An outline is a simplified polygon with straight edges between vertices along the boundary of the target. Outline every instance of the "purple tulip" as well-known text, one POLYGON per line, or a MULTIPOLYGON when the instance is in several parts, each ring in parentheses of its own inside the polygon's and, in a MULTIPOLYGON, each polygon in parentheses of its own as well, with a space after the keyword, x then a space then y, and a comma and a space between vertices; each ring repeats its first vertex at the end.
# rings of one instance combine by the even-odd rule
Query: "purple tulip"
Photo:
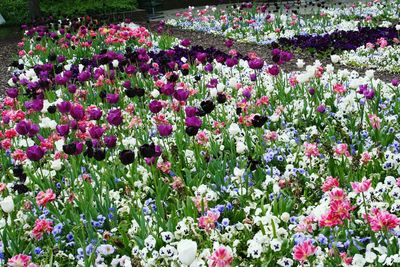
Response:
POLYGON ((116 136, 112 135, 113 136, 108 136, 104 137, 104 142, 106 146, 106 147, 110 148, 114 148, 116 146, 117 138, 116 136))
POLYGON ((82 83, 89 80, 91 76, 90 72, 88 71, 81 71, 83 72, 79 73, 77 77, 78 81, 82 83))
POLYGON ((91 137, 91 138, 96 139, 100 139, 102 136, 105 130, 103 127, 98 126, 94 126, 89 129, 89 133, 91 137))
POLYGON ((168 124, 161 124, 157 126, 158 131, 161 137, 162 135, 162 137, 169 136, 172 132, 172 125, 168 124))
POLYGON ((273 76, 277 76, 280 72, 280 68, 276 65, 272 65, 274 66, 268 68, 268 73, 273 76))
POLYGON ((200 128, 202 124, 202 120, 199 118, 194 116, 192 117, 187 117, 185 120, 185 124, 186 126, 200 128))
POLYGON ((21 135, 27 135, 29 132, 31 128, 31 123, 25 120, 21 120, 23 121, 18 122, 15 127, 16 132, 21 135))
POLYGON ((174 98, 179 101, 186 101, 189 96, 189 91, 184 89, 179 89, 174 92, 174 98))
POLYGON ((254 73, 252 73, 248 76, 250 76, 250 80, 252 81, 256 81, 257 79, 257 75, 254 73))
POLYGON ((37 134, 40 130, 39 126, 36 124, 32 124, 29 130, 28 135, 28 136, 32 138, 33 137, 37 134))
POLYGON ((196 107, 188 106, 185 109, 186 118, 187 117, 194 117, 196 115, 197 111, 198 111, 196 107))
POLYGON ((160 91, 161 91, 162 94, 167 95, 171 95, 173 94, 175 90, 174 87, 175 87, 173 83, 166 83, 166 84, 162 86, 160 91))
POLYGON ((224 43, 226 47, 231 48, 232 47, 234 43, 233 39, 226 39, 224 43))
POLYGON ((260 58, 256 58, 254 59, 253 59, 249 61, 248 60, 248 64, 251 69, 258 70, 262 69, 264 65, 264 60, 260 58))
POLYGON ((197 52, 196 58, 199 62, 204 63, 207 59, 207 55, 208 54, 199 52, 198 54, 197 52))
POLYGON ((78 121, 83 119, 85 115, 85 113, 84 109, 81 105, 77 104, 76 104, 72 106, 70 110, 70 114, 74 119, 78 121))
POLYGON ((209 63, 204 67, 204 70, 207 72, 212 72, 213 70, 213 65, 209 63))
POLYGON ((16 88, 10 88, 6 90, 6 93, 8 97, 13 98, 17 98, 19 93, 18 89, 16 88))
POLYGON ((89 119, 92 120, 99 120, 101 118, 102 114, 102 110, 98 108, 92 108, 94 109, 89 109, 88 111, 89 119))
POLYGON ((69 125, 57 125, 56 128, 57 133, 61 136, 67 136, 69 133, 70 129, 69 125))
POLYGON ((310 94, 310 95, 314 95, 315 93, 315 89, 311 87, 312 88, 308 88, 310 89, 308 90, 310 94))
POLYGON ((122 113, 120 109, 112 109, 114 110, 110 110, 106 118, 109 123, 114 126, 118 126, 122 123, 123 119, 122 117, 122 113))
POLYGON ((154 100, 149 103, 149 108, 151 112, 156 114, 160 112, 162 109, 162 103, 160 101, 154 100))
POLYGON ((68 85, 68 92, 72 94, 74 94, 77 90, 77 86, 75 84, 72 84, 68 85))
POLYGON ((57 104, 57 107, 59 111, 60 112, 64 114, 69 112, 71 108, 71 103, 68 101, 64 101, 62 102, 57 104))
POLYGON ((226 59, 226 63, 225 61, 226 66, 231 67, 233 67, 238 64, 238 60, 235 58, 230 58, 226 59))
POLYGON ((183 39, 180 44, 185 47, 187 47, 191 45, 191 41, 188 39, 183 39))
POLYGON ((106 101, 110 104, 116 104, 119 100, 119 94, 107 94, 106 99, 106 101))
POLYGON ((400 84, 400 80, 398 78, 394 78, 393 80, 392 78, 391 84, 396 87, 400 84))
POLYGON ((39 161, 44 155, 44 150, 39 146, 35 145, 27 148, 26 153, 27 157, 32 161, 39 161))
POLYGON ((323 113, 327 110, 326 109, 325 105, 322 104, 317 107, 317 112, 322 113, 323 113))

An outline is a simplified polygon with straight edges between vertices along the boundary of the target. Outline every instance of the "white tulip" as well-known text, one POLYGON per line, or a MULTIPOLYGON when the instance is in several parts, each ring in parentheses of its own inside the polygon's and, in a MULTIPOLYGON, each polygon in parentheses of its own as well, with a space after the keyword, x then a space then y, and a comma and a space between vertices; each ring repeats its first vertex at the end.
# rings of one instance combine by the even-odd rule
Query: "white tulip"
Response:
POLYGON ((188 266, 195 260, 197 251, 197 243, 191 240, 186 239, 183 239, 177 244, 177 248, 179 261, 183 264, 188 266))
POLYGON ((236 152, 239 154, 240 154, 244 153, 247 149, 246 145, 242 142, 239 141, 237 144, 236 148, 236 152))
POLYGON ((331 55, 331 59, 332 63, 336 64, 337 63, 340 61, 340 56, 336 55, 331 55))
POLYGON ((7 196, 7 197, 3 199, 0 203, 0 205, 3 211, 7 213, 9 213, 13 211, 14 209, 14 204, 13 200, 11 196, 7 196))

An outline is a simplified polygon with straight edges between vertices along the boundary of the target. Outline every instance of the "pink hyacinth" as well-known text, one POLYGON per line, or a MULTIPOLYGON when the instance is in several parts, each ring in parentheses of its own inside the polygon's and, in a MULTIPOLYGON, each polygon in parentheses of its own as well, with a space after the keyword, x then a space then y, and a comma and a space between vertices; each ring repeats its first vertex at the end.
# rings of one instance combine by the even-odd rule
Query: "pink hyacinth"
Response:
POLYGON ((40 240, 43 236, 44 233, 50 233, 53 229, 52 224, 54 223, 50 220, 46 219, 38 219, 35 221, 35 225, 32 231, 32 235, 35 239, 40 240))
POLYGON ((231 251, 227 248, 223 246, 222 246, 217 249, 214 252, 209 258, 208 256, 208 262, 210 267, 230 267, 233 261, 233 257, 231 251))
POLYGON ((36 201, 37 205, 42 206, 46 206, 47 203, 52 201, 55 200, 56 196, 52 189, 48 189, 44 192, 42 191, 38 193, 38 194, 36 197, 36 201))
POLYGON ((372 231, 377 232, 383 230, 388 230, 393 229, 400 225, 400 219, 393 214, 390 213, 385 210, 380 210, 376 208, 373 208, 371 214, 367 215, 367 220, 369 223, 372 231))
POLYGON ((307 143, 307 141, 304 145, 305 149, 305 155, 309 158, 313 157, 312 156, 316 157, 320 155, 319 149, 315 143, 307 143))
POLYGON ((352 188, 355 193, 362 193, 368 191, 371 185, 371 181, 372 180, 368 179, 361 182, 352 182, 351 184, 352 188))
POLYGON ((311 240, 307 240, 297 245, 293 248, 293 255, 294 259, 304 264, 304 263, 310 256, 314 255, 317 249, 312 243, 311 240))
POLYGON ((19 254, 14 256, 8 260, 7 265, 9 267, 27 267, 31 259, 28 255, 23 254, 19 254))
POLYGON ((216 212, 208 211, 206 215, 199 218, 199 228, 205 229, 208 233, 211 229, 214 229, 215 228, 215 224, 217 221, 220 215, 220 214, 216 212))

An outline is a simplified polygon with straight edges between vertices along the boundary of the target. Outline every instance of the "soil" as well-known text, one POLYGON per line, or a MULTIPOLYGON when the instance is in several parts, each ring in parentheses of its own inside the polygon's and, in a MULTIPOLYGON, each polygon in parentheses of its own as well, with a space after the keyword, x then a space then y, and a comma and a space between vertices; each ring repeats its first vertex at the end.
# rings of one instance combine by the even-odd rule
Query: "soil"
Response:
POLYGON ((18 27, 6 27, 2 26, 0 29, 0 97, 4 94, 5 89, 8 88, 7 82, 10 78, 10 74, 8 70, 9 65, 12 63, 13 57, 17 54, 18 50, 17 44, 21 40, 22 34, 18 27))

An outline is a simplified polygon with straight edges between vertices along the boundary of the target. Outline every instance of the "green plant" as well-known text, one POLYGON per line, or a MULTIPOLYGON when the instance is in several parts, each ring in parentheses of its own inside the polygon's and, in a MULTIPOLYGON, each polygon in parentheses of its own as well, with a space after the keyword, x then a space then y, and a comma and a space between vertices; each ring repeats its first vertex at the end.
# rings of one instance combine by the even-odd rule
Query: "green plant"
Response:
POLYGON ((0 3, 0 12, 6 21, 7 24, 20 24, 29 20, 29 15, 28 4, 27 0, 1 0, 0 3))

